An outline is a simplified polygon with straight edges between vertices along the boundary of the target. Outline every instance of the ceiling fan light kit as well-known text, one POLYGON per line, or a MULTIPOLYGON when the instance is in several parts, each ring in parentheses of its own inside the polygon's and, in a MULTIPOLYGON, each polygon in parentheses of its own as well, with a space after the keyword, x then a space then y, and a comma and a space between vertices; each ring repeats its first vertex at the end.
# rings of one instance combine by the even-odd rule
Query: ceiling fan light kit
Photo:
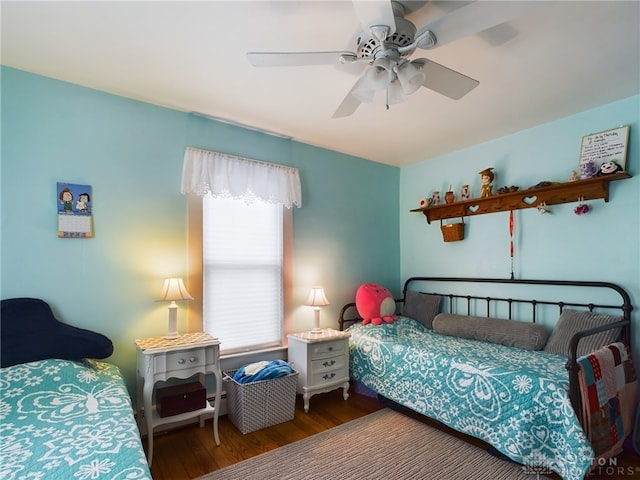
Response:
POLYGON ((418 49, 431 49, 487 29, 510 20, 531 8, 531 2, 510 2, 505 6, 504 2, 472 2, 453 11, 418 29, 412 22, 404 18, 406 8, 399 1, 377 0, 362 1, 353 0, 354 9, 365 31, 357 38, 356 52, 248 52, 247 56, 252 65, 261 67, 270 66, 296 66, 364 62, 368 63, 369 67, 356 82, 333 115, 333 119, 353 115, 361 103, 373 103, 376 91, 386 90, 386 106, 402 102, 422 87, 429 89, 455 100, 462 98, 480 83, 476 80, 425 58, 407 59, 418 49))
POLYGON ((412 62, 403 59, 402 63, 397 64, 394 68, 397 78, 401 85, 404 93, 408 95, 416 92, 422 85, 426 79, 425 73, 420 71, 418 66, 412 62))

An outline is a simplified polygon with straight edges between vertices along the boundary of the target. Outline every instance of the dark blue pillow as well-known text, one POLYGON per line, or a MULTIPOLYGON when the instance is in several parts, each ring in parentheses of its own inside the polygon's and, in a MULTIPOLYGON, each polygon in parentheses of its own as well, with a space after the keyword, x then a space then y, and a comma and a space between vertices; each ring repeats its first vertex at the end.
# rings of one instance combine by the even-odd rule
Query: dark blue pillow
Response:
POLYGON ((71 326, 58 321, 53 314, 49 305, 42 300, 33 298, 15 298, 2 300, 0 318, 0 337, 1 343, 0 356, 1 368, 22 363, 52 358, 71 360, 79 360, 85 358, 105 359, 113 353, 113 345, 110 339, 103 335, 92 331, 71 326))

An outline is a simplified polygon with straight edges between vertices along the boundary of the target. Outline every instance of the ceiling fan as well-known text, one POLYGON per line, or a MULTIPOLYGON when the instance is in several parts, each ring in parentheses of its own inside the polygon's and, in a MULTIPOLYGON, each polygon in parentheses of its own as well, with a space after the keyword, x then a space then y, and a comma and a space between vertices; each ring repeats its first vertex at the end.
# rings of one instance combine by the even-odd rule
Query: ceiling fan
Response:
POLYGON ((282 66, 299 66, 362 62, 368 63, 369 67, 355 83, 335 112, 332 118, 345 117, 353 114, 361 103, 371 103, 377 91, 386 91, 386 106, 401 102, 421 87, 425 87, 455 100, 460 99, 478 85, 479 81, 425 58, 408 59, 418 49, 431 49, 479 32, 508 21, 528 10, 536 2, 492 2, 476 1, 457 9, 418 29, 405 16, 406 11, 404 5, 398 1, 380 0, 353 0, 354 8, 364 30, 357 40, 356 51, 286 52, 247 52, 249 63, 257 67, 282 66))

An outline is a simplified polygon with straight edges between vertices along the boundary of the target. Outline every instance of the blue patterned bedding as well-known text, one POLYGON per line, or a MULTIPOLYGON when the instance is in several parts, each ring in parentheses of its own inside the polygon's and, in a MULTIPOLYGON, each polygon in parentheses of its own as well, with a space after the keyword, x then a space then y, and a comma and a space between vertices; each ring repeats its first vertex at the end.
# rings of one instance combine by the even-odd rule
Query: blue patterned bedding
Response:
POLYGON ((86 480, 97 479, 151 479, 132 409, 131 401, 119 370, 115 365, 96 361, 79 362, 49 359, 0 369, 0 476, 3 480, 34 479, 86 480))
POLYGON ((568 375, 564 365, 567 359, 562 356, 513 348, 480 341, 440 335, 409 318, 399 316, 396 322, 377 326, 357 324, 350 327, 350 361, 351 377, 384 396, 413 410, 437 420, 456 430, 480 438, 532 472, 556 471, 564 480, 582 480, 594 459, 594 453, 572 408, 568 394, 568 375))

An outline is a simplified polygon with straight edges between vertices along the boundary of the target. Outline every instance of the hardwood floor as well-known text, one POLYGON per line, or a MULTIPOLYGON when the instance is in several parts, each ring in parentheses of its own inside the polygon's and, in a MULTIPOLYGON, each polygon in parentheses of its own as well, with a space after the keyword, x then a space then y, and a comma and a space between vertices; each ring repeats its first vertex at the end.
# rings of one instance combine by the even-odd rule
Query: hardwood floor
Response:
MULTIPOLYGON (((154 480, 189 480, 240 461, 304 438, 368 414, 383 408, 376 399, 352 392, 347 402, 342 399, 342 390, 337 390, 329 393, 313 396, 310 402, 310 409, 308 413, 304 413, 301 395, 296 399, 296 412, 294 420, 244 435, 240 433, 225 415, 219 418, 220 447, 215 446, 212 431, 212 421, 207 421, 202 429, 196 424, 167 432, 156 433, 154 440, 154 455, 152 473, 154 480)), ((602 467, 598 475, 589 475, 586 480, 629 480, 640 477, 640 457, 626 451, 617 460, 617 467, 602 467)), ((486 445, 479 441, 452 431, 420 415, 414 414, 412 416, 484 448, 486 445)), ((558 480, 558 475, 548 477, 558 480)))
POLYGON ((244 435, 240 433, 226 415, 219 418, 220 447, 215 446, 212 431, 212 421, 207 421, 204 428, 199 428, 197 424, 164 433, 156 433, 154 440, 154 456, 151 470, 154 480, 183 480, 192 479, 210 472, 323 431, 376 411, 383 408, 376 399, 350 392, 350 398, 344 402, 341 389, 329 393, 312 396, 308 413, 304 412, 302 398, 299 394, 296 400, 296 411, 294 420, 280 424, 244 435))

